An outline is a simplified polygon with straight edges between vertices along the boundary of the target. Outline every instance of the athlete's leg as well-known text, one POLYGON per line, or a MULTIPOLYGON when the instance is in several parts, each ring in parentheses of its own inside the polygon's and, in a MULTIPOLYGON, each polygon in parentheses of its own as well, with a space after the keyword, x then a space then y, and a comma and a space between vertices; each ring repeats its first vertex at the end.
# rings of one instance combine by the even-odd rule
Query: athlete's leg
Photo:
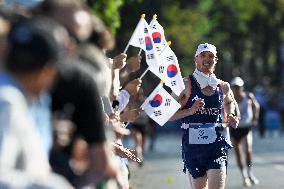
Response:
POLYGON ((189 185, 188 189, 193 189, 193 178, 191 174, 189 173, 188 172, 189 181, 189 185))
POLYGON ((258 184, 259 182, 257 178, 253 175, 252 170, 252 141, 253 143, 252 131, 249 131, 248 135, 245 137, 245 141, 244 145, 245 145, 244 151, 245 149, 246 158, 246 162, 248 173, 249 178, 253 184, 258 184))
POLYGON ((246 135, 244 139, 245 139, 244 142, 244 150, 246 157, 246 165, 248 169, 248 173, 250 171, 252 162, 252 133, 250 130, 249 133, 246 135))
POLYGON ((237 164, 242 174, 243 170, 244 166, 243 167, 242 156, 241 141, 237 141, 233 139, 232 138, 232 142, 233 144, 236 157, 237 164))
POLYGON ((240 170, 242 177, 244 186, 248 186, 247 187, 251 186, 251 184, 250 180, 248 176, 247 170, 244 166, 243 162, 244 154, 242 147, 245 148, 246 145, 244 144, 246 143, 245 140, 246 137, 244 137, 239 141, 233 140, 233 144, 236 157, 237 164, 240 170))
POLYGON ((210 169, 207 171, 208 183, 208 188, 211 189, 223 189, 225 188, 226 174, 226 167, 222 167, 221 169, 210 169))
POLYGON ((192 178, 192 183, 193 189, 207 189, 208 182, 207 175, 205 175, 202 177, 195 178, 197 179, 192 178))

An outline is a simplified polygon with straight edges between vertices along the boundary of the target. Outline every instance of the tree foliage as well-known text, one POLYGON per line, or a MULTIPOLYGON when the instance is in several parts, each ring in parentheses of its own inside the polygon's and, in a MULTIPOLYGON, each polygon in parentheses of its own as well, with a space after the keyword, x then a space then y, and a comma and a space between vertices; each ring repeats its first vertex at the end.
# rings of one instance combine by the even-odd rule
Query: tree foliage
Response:
POLYGON ((96 1, 91 0, 87 1, 89 6, 93 12, 95 14, 102 18, 102 19, 105 23, 110 29, 113 34, 115 34, 116 30, 120 27, 121 22, 119 10, 122 5, 124 4, 124 0, 102 0, 96 1))

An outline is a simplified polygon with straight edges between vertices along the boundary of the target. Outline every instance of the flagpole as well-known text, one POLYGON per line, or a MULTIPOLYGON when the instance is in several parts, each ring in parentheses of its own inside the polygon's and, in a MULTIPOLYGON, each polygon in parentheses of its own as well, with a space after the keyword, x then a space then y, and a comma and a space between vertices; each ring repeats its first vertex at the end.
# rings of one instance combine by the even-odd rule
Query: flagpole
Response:
MULTIPOLYGON (((129 47, 129 44, 131 40, 131 37, 130 40, 129 40, 127 45, 123 52, 124 53, 126 53, 129 47)), ((142 14, 141 17, 142 18, 144 19, 145 18, 145 14, 142 14)), ((136 25, 136 27, 137 27, 137 26, 136 25)), ((134 29, 134 31, 135 31, 135 30, 134 29)))
POLYGON ((125 55, 129 47, 129 41, 126 47, 123 52, 125 55))
POLYGON ((142 49, 140 48, 138 55, 139 57, 141 55, 142 49))
POLYGON ((149 67, 148 67, 139 78, 141 80, 146 74, 149 70, 149 67))
MULTIPOLYGON (((129 47, 129 42, 123 52, 125 54, 127 51, 129 47)), ((139 55, 140 55, 142 51, 141 47, 138 54, 139 55)))

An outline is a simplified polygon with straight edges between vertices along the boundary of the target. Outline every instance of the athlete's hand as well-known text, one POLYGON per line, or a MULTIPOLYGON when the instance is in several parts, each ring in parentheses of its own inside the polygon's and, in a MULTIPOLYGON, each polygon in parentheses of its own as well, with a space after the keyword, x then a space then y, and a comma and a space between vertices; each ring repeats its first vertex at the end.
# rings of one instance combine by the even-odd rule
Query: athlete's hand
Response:
POLYGON ((190 109, 189 108, 191 115, 195 114, 198 110, 204 108, 205 103, 204 100, 204 99, 199 98, 197 99, 196 99, 194 103, 190 109))
POLYGON ((227 120, 228 118, 228 126, 229 126, 235 129, 238 127, 239 122, 239 118, 238 117, 231 114, 229 114, 227 120))

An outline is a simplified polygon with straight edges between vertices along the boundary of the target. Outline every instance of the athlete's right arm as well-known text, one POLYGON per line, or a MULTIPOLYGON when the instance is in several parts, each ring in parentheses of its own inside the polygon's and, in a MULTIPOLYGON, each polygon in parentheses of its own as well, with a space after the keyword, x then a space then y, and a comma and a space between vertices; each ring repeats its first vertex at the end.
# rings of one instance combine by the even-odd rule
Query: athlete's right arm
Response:
POLYGON ((190 80, 186 79, 184 81, 185 85, 185 89, 183 90, 179 96, 178 96, 173 93, 172 94, 173 98, 179 102, 181 106, 181 108, 171 117, 170 121, 176 120, 192 115, 196 113, 196 112, 203 103, 204 106, 204 103, 202 99, 197 99, 191 108, 185 109, 182 108, 186 105, 186 104, 190 96, 191 90, 189 87, 191 87, 191 85, 190 80))
POLYGON ((171 118, 170 121, 171 119, 171 121, 180 119, 185 117, 190 116, 196 113, 197 110, 204 106, 204 102, 202 98, 201 100, 200 98, 196 100, 191 108, 185 109, 181 109, 176 112, 171 118))

